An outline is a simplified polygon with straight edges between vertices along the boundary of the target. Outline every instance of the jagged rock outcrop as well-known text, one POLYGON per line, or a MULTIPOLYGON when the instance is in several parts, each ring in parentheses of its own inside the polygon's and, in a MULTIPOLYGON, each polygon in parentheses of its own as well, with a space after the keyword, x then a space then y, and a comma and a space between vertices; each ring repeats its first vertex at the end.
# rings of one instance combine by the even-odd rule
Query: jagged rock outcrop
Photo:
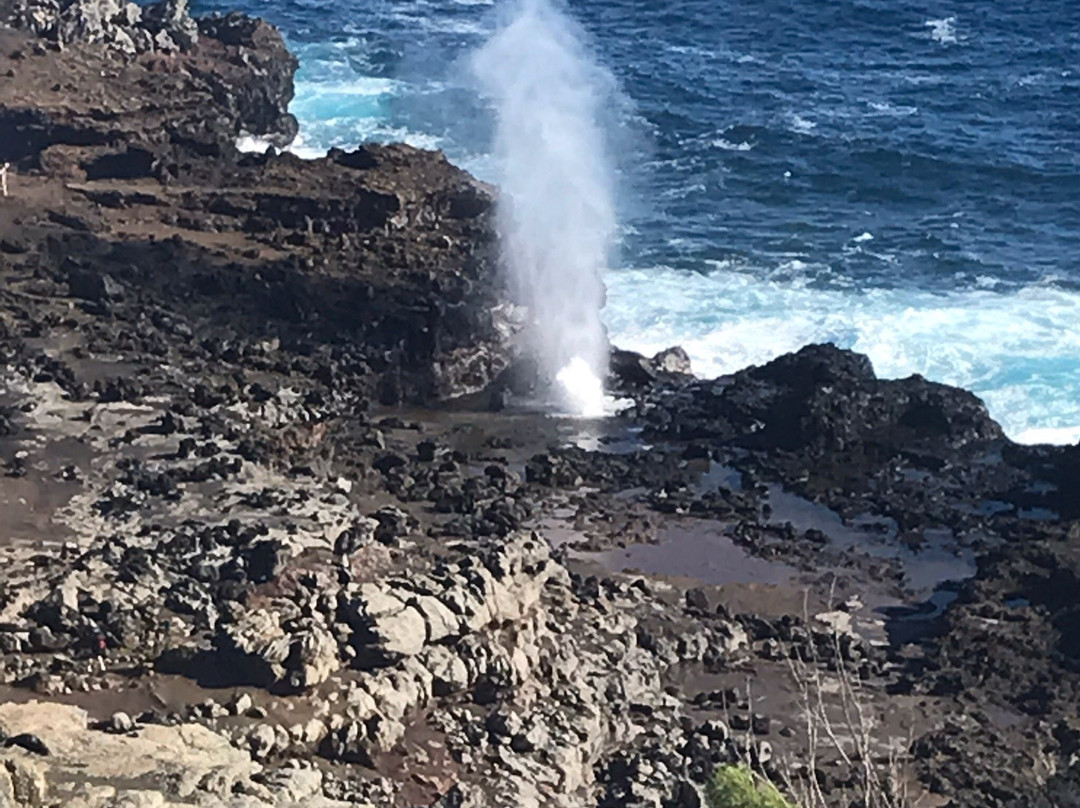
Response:
POLYGON ((22 29, 63 46, 81 43, 103 45, 129 55, 154 51, 166 53, 191 50, 199 41, 199 25, 188 14, 188 0, 168 0, 144 6, 124 0, 12 0, 7 8, 0 7, 0 22, 22 29))
POLYGON ((968 391, 928 381, 917 375, 904 380, 878 380, 867 357, 829 345, 812 345, 763 365, 743 370, 730 377, 696 383, 664 395, 646 416, 653 431, 689 439, 701 438, 727 440, 752 448, 816 453, 858 450, 884 458, 902 451, 953 450, 969 444, 1002 439, 1001 427, 991 419, 984 404, 968 391))
POLYGON ((311 621, 296 617, 290 619, 278 612, 259 609, 246 612, 224 628, 216 639, 215 650, 200 657, 197 666, 183 669, 187 673, 215 684, 248 684, 276 691, 298 692, 310 689, 324 682, 340 668, 339 650, 334 638, 326 628, 311 621))
MULTIPOLYGON (((575 585, 538 538, 521 535, 486 556, 475 594, 468 585, 447 590, 440 599, 447 607, 439 617, 414 618, 426 624, 426 642, 413 630, 414 644, 395 650, 400 661, 376 668, 348 693, 346 715, 332 720, 320 751, 331 758, 369 765, 398 742, 406 731, 407 717, 436 703, 444 705, 438 723, 461 763, 479 765, 481 750, 496 752, 501 774, 487 782, 483 804, 579 806, 594 785, 593 766, 614 748, 627 748, 638 734, 633 714, 672 718, 679 713, 679 703, 664 692, 663 676, 674 665, 699 663, 704 657, 731 658, 747 645, 746 635, 735 626, 722 622, 711 632, 685 632, 678 641, 654 642, 662 624, 647 624, 653 602, 639 590, 613 590, 595 612, 575 592, 575 585), (468 702, 495 708, 480 725, 468 702)), ((395 628, 406 629, 400 610, 388 613, 395 628)), ((434 605, 417 603, 418 616, 434 605)), ((382 644, 394 644, 388 631, 382 644)))
MULTIPOLYGON (((262 342, 315 339, 319 351, 344 342, 335 366, 367 377, 366 393, 387 403, 450 398, 482 390, 512 362, 517 321, 502 301, 493 255, 492 190, 453 166, 441 155, 401 146, 370 146, 307 162, 288 154, 242 155, 234 146, 241 134, 257 135, 281 146, 296 135, 296 122, 287 111, 297 64, 276 30, 262 21, 231 14, 201 19, 198 45, 167 62, 152 53, 131 60, 101 45, 81 43, 57 52, 24 33, 0 28, 0 54, 13 79, 0 85, 0 160, 13 163, 4 231, 35 239, 33 225, 42 223, 60 239, 57 249, 24 258, 37 266, 44 260, 78 298, 118 312, 184 301, 184 317, 198 316, 204 302, 216 301, 203 322, 229 343, 240 329, 262 342), (20 186, 43 183, 69 189, 57 197, 25 196, 20 186), (96 91, 84 97, 71 89, 89 83, 96 91), (225 296, 231 297, 228 314, 219 305, 225 296)), ((144 10, 142 17, 175 27, 186 12, 176 3, 144 10)))
POLYGON ((30 31, 36 36, 48 39, 63 45, 77 43, 104 44, 126 53, 134 53, 139 49, 148 50, 153 47, 152 35, 140 26, 143 19, 143 9, 135 3, 122 0, 12 0, 7 9, 0 7, 0 22, 30 31))

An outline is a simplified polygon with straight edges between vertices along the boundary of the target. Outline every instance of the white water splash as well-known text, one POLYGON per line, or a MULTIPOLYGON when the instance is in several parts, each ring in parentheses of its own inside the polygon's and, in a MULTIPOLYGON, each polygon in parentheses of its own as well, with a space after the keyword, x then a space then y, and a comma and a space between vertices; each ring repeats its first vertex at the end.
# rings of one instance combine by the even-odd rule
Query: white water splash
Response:
MULTIPOLYGON (((292 143, 280 150, 293 154, 303 160, 315 160, 326 156, 328 150, 308 146, 303 136, 299 134, 292 143)), ((238 151, 246 153, 253 153, 264 154, 273 144, 268 139, 245 134, 236 139, 235 145, 238 151)))
POLYGON ((606 296, 601 272, 607 267, 615 236, 614 173, 600 119, 604 103, 614 96, 615 82, 584 47, 582 34, 571 19, 548 0, 512 0, 506 21, 474 56, 471 68, 496 112, 495 154, 501 194, 498 215, 505 262, 513 293, 531 312, 525 348, 537 361, 541 387, 550 403, 571 414, 593 416, 604 413, 603 379, 606 375, 608 344, 601 316, 606 296))
POLYGON ((560 389, 561 399, 572 413, 588 418, 601 417, 605 414, 605 397, 602 383, 594 371, 579 357, 575 357, 556 374, 556 382, 560 389))

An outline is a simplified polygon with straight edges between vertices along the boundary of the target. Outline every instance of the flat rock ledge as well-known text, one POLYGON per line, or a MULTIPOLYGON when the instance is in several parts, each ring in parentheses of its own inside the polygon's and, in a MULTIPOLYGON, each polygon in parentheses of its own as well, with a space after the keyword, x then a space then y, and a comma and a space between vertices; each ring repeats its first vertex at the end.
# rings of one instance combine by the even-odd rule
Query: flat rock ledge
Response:
POLYGON ((36 701, 0 704, 0 730, 6 738, 33 735, 48 754, 38 754, 15 746, 0 754, 0 805, 38 807, 60 805, 72 808, 171 808, 195 805, 204 808, 294 808, 342 808, 347 804, 327 799, 322 794, 322 774, 315 768, 282 769, 265 778, 263 766, 224 737, 200 725, 144 726, 121 735, 93 728, 85 711, 73 706, 36 701))

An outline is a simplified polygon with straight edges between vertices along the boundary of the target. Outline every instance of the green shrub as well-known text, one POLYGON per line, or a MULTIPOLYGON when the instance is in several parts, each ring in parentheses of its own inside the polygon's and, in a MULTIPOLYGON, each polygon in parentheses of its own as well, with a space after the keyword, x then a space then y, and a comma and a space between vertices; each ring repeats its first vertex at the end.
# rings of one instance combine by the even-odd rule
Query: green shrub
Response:
POLYGON ((718 768, 706 786, 705 792, 707 805, 711 808, 797 808, 794 804, 787 800, 776 787, 744 766, 732 765, 725 765, 718 768))

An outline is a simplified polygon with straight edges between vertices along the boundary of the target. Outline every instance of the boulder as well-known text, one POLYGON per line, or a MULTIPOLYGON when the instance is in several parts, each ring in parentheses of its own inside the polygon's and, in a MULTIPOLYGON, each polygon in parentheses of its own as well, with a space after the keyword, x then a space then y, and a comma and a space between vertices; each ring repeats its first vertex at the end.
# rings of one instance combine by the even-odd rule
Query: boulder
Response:
POLYGON ((257 760, 264 760, 273 753, 276 742, 276 735, 273 727, 266 724, 258 724, 248 733, 247 740, 252 757, 257 760))
POLYGON ((341 557, 348 557, 374 541, 381 526, 380 522, 375 519, 364 517, 359 517, 347 528, 337 536, 334 546, 334 555, 341 557))
POLYGON ((108 729, 113 732, 121 734, 131 732, 135 727, 135 722, 127 713, 121 712, 115 712, 108 722, 108 729))
POLYGON ((393 546, 400 539, 406 536, 410 529, 412 521, 407 513, 401 509, 394 506, 384 506, 372 515, 378 525, 374 532, 374 538, 381 543, 393 546))
POLYGON ((108 275, 88 270, 72 269, 68 275, 68 282, 70 290, 72 296, 85 300, 100 303, 118 299, 123 296, 123 289, 121 285, 108 275))
POLYGON ((616 348, 611 351, 609 363, 609 385, 617 392, 629 392, 661 383, 666 385, 675 384, 692 378, 690 358, 682 347, 675 346, 659 352, 650 358, 635 352, 616 348))
POLYGON ((648 362, 648 366, 659 376, 692 376, 691 360, 689 356, 681 346, 675 346, 656 353, 648 362))
POLYGON ((221 686, 234 686, 245 685, 269 688, 284 677, 286 661, 291 653, 292 637, 282 628, 279 613, 263 609, 255 609, 243 612, 236 621, 223 627, 214 640, 214 651, 203 662, 204 674, 200 679, 211 678, 210 683, 221 686))
POLYGON ((436 696, 447 696, 461 693, 467 690, 470 682, 468 666, 456 652, 442 645, 438 645, 430 648, 426 651, 422 660, 424 665, 431 673, 433 677, 433 691, 436 696))
POLYGON ((311 689, 328 680, 340 667, 337 642, 330 632, 317 626, 313 626, 293 637, 289 655, 284 664, 285 672, 284 679, 292 690, 301 691, 311 689))
POLYGON ((1 805, 24 806, 31 808, 42 808, 48 804, 49 790, 42 767, 35 762, 19 758, 10 758, 2 761, 0 769, 0 800, 7 798, 7 802, 0 802, 1 805))
POLYGON ((722 379, 696 382, 677 390, 661 393, 658 405, 648 413, 649 431, 691 439, 705 438, 731 441, 746 447, 815 454, 857 451, 872 458, 887 458, 905 451, 940 453, 976 443, 1002 439, 1002 428, 990 418, 984 403, 969 392, 914 376, 900 380, 877 380, 868 357, 828 344, 811 345, 759 367, 752 367, 722 379))
MULTIPOLYGON (((310 619, 285 618, 281 613, 266 609, 253 609, 243 612, 234 620, 220 627, 209 650, 186 655, 170 654, 167 664, 159 663, 161 669, 190 676, 205 685, 217 687, 254 686, 282 693, 293 693, 311 689, 326 681, 340 668, 337 640, 327 628, 310 619)), ((250 698, 241 695, 234 709, 242 712, 251 707, 250 698)))
POLYGON ((360 585, 358 594, 347 606, 343 616, 344 620, 352 629, 352 643, 357 652, 357 663, 366 667, 378 667, 388 665, 405 657, 419 653, 426 641, 427 629, 424 617, 418 609, 407 603, 408 595, 395 591, 393 587, 383 584, 369 583, 360 585))

